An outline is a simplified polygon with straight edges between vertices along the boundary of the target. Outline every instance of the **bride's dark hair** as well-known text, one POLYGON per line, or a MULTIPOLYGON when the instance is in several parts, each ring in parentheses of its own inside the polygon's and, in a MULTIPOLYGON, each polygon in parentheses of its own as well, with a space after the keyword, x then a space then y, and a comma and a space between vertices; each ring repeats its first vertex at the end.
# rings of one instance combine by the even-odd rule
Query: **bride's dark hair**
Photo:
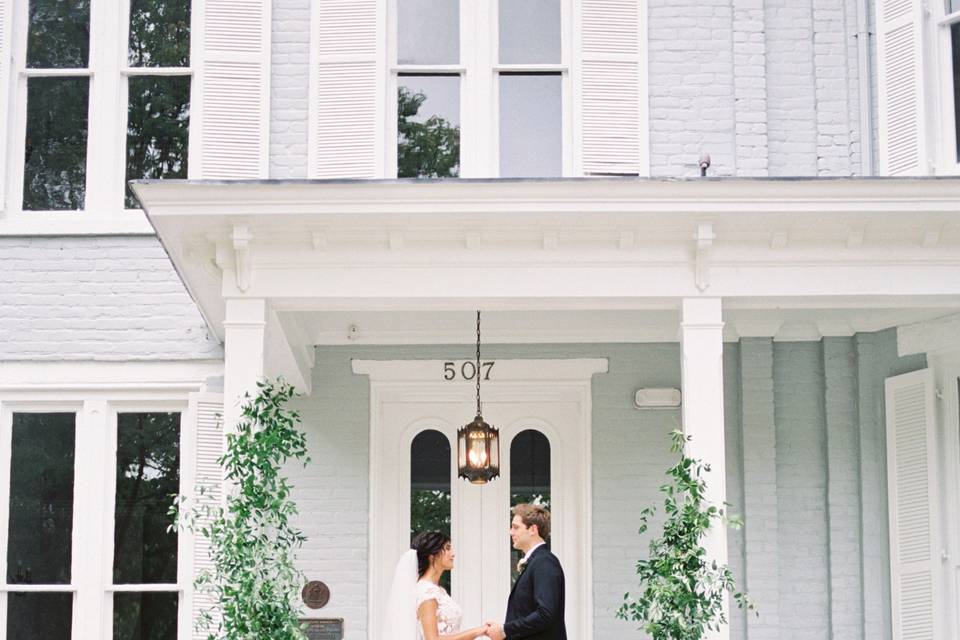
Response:
POLYGON ((411 548, 417 551, 418 569, 418 577, 422 577, 429 567, 431 557, 442 552, 445 545, 450 542, 450 537, 445 534, 440 532, 433 531, 431 532, 421 532, 415 535, 411 543, 411 548))

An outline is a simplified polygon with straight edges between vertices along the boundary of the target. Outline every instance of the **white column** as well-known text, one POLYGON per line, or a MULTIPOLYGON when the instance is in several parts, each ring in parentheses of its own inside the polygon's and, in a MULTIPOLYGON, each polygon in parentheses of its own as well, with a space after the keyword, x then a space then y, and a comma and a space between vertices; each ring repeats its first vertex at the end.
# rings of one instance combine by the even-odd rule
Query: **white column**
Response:
POLYGON ((224 433, 234 430, 241 414, 241 406, 244 394, 254 395, 256 391, 256 383, 264 374, 264 355, 267 304, 264 299, 252 299, 236 298, 226 300, 224 375, 224 433))
MULTIPOLYGON (((704 476, 707 483, 707 500, 716 505, 722 505, 726 498, 725 481, 726 476, 724 422, 722 315, 720 298, 691 298, 683 300, 681 327, 682 420, 684 432, 693 438, 688 447, 689 455, 709 463, 711 471, 704 476)), ((726 528, 714 525, 704 540, 710 558, 724 566, 728 561, 726 528)), ((709 640, 728 640, 730 628, 725 624, 719 632, 708 633, 709 640)), ((728 614, 729 602, 724 601, 728 614)))

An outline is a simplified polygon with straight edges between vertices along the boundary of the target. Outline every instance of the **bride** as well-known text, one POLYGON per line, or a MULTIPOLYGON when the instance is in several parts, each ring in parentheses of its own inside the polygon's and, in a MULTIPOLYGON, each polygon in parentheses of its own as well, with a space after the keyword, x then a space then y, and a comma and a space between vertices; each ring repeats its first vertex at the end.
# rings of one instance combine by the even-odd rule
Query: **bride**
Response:
POLYGON ((462 612, 460 607, 438 583, 444 572, 453 569, 455 555, 449 537, 440 532, 423 532, 415 536, 410 549, 401 556, 395 572, 382 629, 382 638, 393 640, 471 640, 486 635, 490 628, 486 625, 460 631, 462 612))

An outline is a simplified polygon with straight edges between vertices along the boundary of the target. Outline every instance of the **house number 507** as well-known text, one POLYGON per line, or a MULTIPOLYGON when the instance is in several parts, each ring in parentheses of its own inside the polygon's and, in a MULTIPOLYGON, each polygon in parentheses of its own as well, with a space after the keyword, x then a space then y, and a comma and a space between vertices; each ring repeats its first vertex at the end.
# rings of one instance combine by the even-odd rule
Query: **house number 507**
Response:
MULTIPOLYGON (((456 362, 448 361, 444 363, 444 380, 451 381, 458 379, 467 380, 472 380, 477 376, 478 372, 476 363, 469 361, 465 361, 458 367, 456 362)), ((482 380, 489 380, 491 371, 495 363, 494 361, 487 361, 480 364, 482 380)))

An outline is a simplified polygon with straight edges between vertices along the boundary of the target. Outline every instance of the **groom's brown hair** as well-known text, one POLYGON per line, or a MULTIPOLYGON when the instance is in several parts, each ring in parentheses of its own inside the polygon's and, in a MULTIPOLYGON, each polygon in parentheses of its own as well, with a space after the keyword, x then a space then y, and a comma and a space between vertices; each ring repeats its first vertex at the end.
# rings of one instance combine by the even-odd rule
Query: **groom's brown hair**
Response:
POLYGON ((520 517, 525 527, 529 528, 534 525, 537 525, 539 534, 544 540, 548 539, 550 532, 550 512, 542 506, 527 503, 523 503, 515 506, 512 510, 512 515, 520 517))

